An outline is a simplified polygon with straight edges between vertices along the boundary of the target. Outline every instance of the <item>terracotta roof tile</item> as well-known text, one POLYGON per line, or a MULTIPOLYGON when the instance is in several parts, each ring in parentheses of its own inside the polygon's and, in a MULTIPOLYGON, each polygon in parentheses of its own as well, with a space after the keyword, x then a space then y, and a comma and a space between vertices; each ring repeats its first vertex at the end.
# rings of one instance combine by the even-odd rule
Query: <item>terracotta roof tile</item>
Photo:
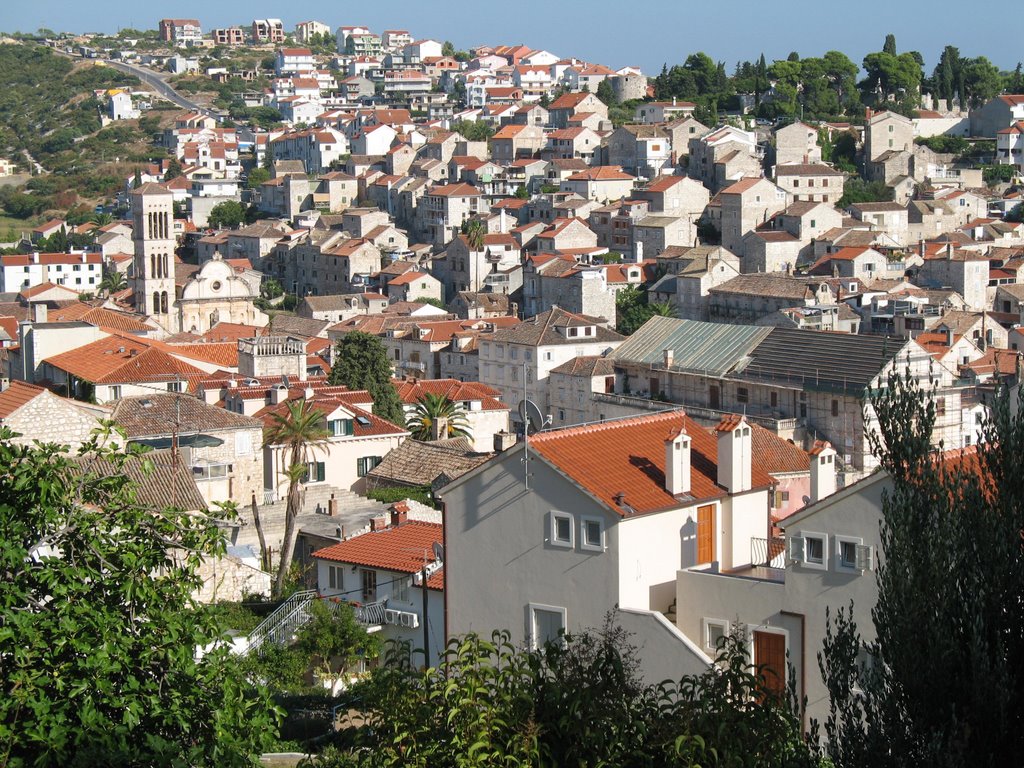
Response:
MULTIPOLYGON (((691 496, 697 500, 720 498, 728 493, 717 484, 717 442, 715 437, 679 410, 542 433, 530 439, 531 449, 548 461, 593 496, 621 515, 627 516, 626 505, 638 514, 680 507, 680 501, 665 489, 665 439, 684 428, 691 439, 691 496), (624 494, 622 507, 616 501, 618 494, 624 494)), ((760 461, 754 461, 752 469, 752 488, 771 486, 771 479, 760 461)))
POLYGON ((424 551, 430 553, 434 544, 441 544, 443 540, 443 526, 439 524, 411 521, 396 527, 391 526, 381 531, 366 533, 314 552, 313 557, 326 560, 409 574, 418 573, 423 567, 424 551))

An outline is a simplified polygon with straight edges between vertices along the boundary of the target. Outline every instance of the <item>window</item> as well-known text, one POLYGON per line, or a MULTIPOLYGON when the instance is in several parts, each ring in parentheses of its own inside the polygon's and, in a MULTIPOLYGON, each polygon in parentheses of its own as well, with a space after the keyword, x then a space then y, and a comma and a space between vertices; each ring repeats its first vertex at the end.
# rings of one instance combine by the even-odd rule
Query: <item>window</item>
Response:
POLYGON ((823 534, 817 533, 803 532, 799 535, 787 540, 787 554, 790 561, 801 562, 807 567, 823 570, 827 568, 827 537, 823 534))
POLYGON ((375 570, 360 569, 361 579, 361 592, 363 602, 372 602, 376 601, 377 574, 375 570))
POLYGON ((179 393, 183 391, 183 383, 179 381, 174 381, 172 382, 168 382, 166 386, 168 392, 172 392, 179 393))
POLYGON ((729 633, 729 622, 724 620, 704 618, 704 648, 713 652, 718 650, 729 633))
POLYGON ((567 513, 552 511, 550 515, 550 543, 554 546, 568 548, 574 547, 573 534, 573 516, 567 513))
POLYGON ((304 481, 309 483, 316 482, 325 482, 325 466, 324 462, 309 462, 307 465, 304 481))
POLYGON ((839 402, 836 398, 831 401, 831 412, 833 417, 839 417, 839 402))
POLYGON ((770 407, 775 408, 778 406, 778 392, 772 391, 769 398, 770 400, 770 407))
POLYGON ((329 433, 333 436, 350 436, 354 434, 354 424, 353 419, 336 419, 329 420, 327 425, 329 433))
POLYGON ((396 601, 404 603, 409 603, 410 599, 409 595, 411 579, 404 577, 398 577, 392 584, 392 589, 391 598, 396 601))
POLYGON ((776 490, 773 495, 773 508, 780 509, 784 507, 789 501, 789 491, 780 491, 776 490))
POLYGON ((873 568, 873 548, 869 546, 864 546, 862 538, 835 536, 836 545, 835 564, 837 572, 860 573, 873 568))
POLYGON ((529 604, 530 621, 529 634, 531 644, 534 649, 542 648, 546 644, 550 642, 557 642, 566 630, 566 608, 537 604, 529 604))
POLYGON ((744 387, 737 388, 737 394, 736 398, 738 403, 749 403, 749 393, 748 389, 744 387))
POLYGON ((122 387, 118 385, 109 387, 110 399, 113 400, 117 400, 121 399, 122 395, 122 387))
POLYGON ((581 549, 587 551, 604 552, 604 534, 603 523, 600 518, 592 517, 583 517, 581 520, 580 532, 581 530, 581 549))
POLYGON ((370 456, 357 459, 357 477, 363 477, 375 467, 381 463, 383 457, 375 456, 370 456))
POLYGON ((337 566, 328 566, 328 585, 330 589, 335 589, 339 590, 343 589, 343 580, 344 568, 337 566))

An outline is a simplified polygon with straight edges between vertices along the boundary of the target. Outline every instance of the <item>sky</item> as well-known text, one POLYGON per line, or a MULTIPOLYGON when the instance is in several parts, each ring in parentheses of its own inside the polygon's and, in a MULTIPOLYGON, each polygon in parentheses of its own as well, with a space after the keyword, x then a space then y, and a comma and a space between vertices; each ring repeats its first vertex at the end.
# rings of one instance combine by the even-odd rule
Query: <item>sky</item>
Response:
POLYGON ((792 0, 733 0, 729 2, 682 0, 518 0, 499 4, 477 0, 393 0, 381 1, 321 0, 317 3, 290 3, 268 0, 181 0, 135 3, 118 0, 0 0, 0 31, 33 31, 41 27, 70 32, 116 32, 120 27, 155 28, 161 17, 198 18, 205 32, 215 27, 250 23, 253 17, 280 17, 289 31, 299 22, 314 19, 333 26, 364 25, 376 32, 390 28, 408 29, 415 37, 452 41, 459 49, 485 44, 521 44, 614 67, 638 65, 648 74, 657 75, 663 63, 681 63, 690 52, 701 51, 724 63, 730 73, 738 60, 756 60, 763 51, 769 63, 796 50, 802 57, 819 56, 828 50, 840 50, 859 64, 866 53, 880 50, 886 33, 896 34, 898 51, 921 51, 929 75, 944 45, 956 45, 964 57, 984 55, 1003 70, 1011 70, 1024 56, 1017 23, 997 23, 988 11, 979 9, 974 19, 972 4, 947 0, 859 0, 855 2, 792 0))

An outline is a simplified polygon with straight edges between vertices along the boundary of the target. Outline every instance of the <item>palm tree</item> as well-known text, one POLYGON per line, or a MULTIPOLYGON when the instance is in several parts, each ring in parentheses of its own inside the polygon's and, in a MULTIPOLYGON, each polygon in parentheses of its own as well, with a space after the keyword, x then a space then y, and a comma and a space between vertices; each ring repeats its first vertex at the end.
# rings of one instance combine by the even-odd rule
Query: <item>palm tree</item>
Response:
POLYGON ((105 291, 109 295, 124 290, 127 286, 127 280, 125 274, 115 270, 105 274, 99 286, 100 289, 105 291))
POLYGON ((274 594, 279 596, 283 591, 291 565, 297 536, 297 517, 302 512, 303 496, 303 484, 307 477, 309 463, 314 453, 328 436, 324 414, 304 399, 288 402, 286 412, 272 414, 272 424, 266 428, 264 435, 264 446, 280 446, 286 463, 280 471, 289 481, 285 519, 285 531, 279 559, 279 566, 274 585, 274 594))
POLYGON ((648 306, 653 316, 659 316, 673 318, 677 317, 677 311, 675 306, 669 301, 663 302, 652 302, 648 304, 648 306))
POLYGON ((95 213, 90 217, 90 221, 100 227, 103 227, 113 222, 113 216, 109 213, 101 212, 99 213, 95 213))
POLYGON ((437 439, 460 437, 472 437, 468 421, 463 408, 444 395, 427 393, 418 399, 413 412, 406 421, 406 427, 414 439, 426 441, 434 438, 435 424, 445 432, 437 439))
POLYGON ((466 235, 467 243, 471 251, 476 252, 483 250, 486 240, 487 229, 484 223, 479 220, 469 220, 464 227, 464 234, 466 235))

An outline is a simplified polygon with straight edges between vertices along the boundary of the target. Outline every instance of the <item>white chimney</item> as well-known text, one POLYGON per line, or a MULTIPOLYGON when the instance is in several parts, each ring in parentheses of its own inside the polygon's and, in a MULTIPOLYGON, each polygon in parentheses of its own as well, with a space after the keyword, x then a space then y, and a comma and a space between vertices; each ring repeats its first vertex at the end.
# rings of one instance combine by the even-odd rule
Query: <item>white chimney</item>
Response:
POLYGON ((816 441, 810 452, 810 502, 814 503, 836 492, 836 452, 828 441, 816 441))
POLYGON ((684 427, 680 428, 679 432, 669 436, 665 441, 665 489, 674 496, 688 494, 691 489, 691 440, 684 427))
POLYGON ((272 405, 278 404, 288 399, 289 389, 283 385, 278 385, 271 388, 270 393, 270 401, 272 405))
POLYGON ((41 302, 32 304, 32 321, 36 323, 46 323, 48 316, 48 308, 46 304, 41 302))
POLYGON ((751 428, 743 416, 733 414, 725 416, 715 429, 717 436, 717 482, 732 494, 748 491, 751 487, 752 447, 751 428))
POLYGON ((637 240, 634 245, 634 259, 635 263, 643 263, 643 241, 637 240))

